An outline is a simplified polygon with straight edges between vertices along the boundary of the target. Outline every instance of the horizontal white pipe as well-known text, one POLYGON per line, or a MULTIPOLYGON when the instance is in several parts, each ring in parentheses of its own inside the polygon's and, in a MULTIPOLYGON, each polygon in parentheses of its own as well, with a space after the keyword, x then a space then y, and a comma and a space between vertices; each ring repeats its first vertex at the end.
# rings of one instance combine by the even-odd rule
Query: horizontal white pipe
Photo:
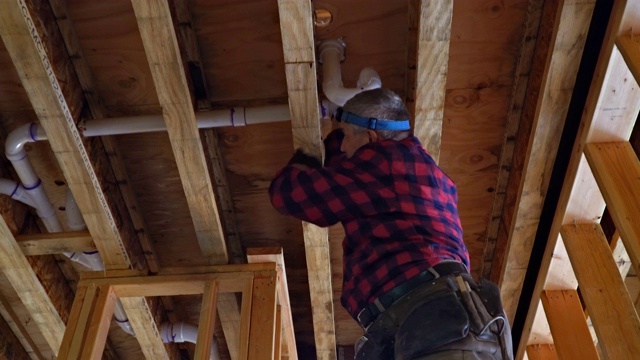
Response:
MULTIPOLYGON (((187 342, 195 344, 197 339, 198 330, 197 326, 182 322, 176 323, 162 323, 160 329, 161 338, 164 343, 180 343, 187 342)), ((217 341, 214 336, 210 354, 210 360, 220 360, 220 358, 217 341)))
POLYGON ((357 88, 344 88, 342 80, 340 63, 344 58, 344 51, 345 45, 343 41, 339 39, 326 40, 321 43, 319 47, 320 58, 323 66, 323 79, 322 86, 323 92, 328 99, 339 106, 343 106, 350 98, 363 91, 381 87, 381 80, 377 73, 371 68, 365 68, 361 71, 358 82, 357 88))
MULTIPOLYGON (((243 126, 253 124, 276 122, 290 120, 289 105, 270 105, 272 106, 248 107, 237 107, 229 109, 209 111, 205 112, 197 112, 196 117, 198 128, 209 128, 231 126, 243 126)), ((146 116, 124 117, 89 120, 83 125, 84 129, 83 134, 86 137, 103 136, 149 132, 166 131, 166 125, 162 115, 144 115, 146 116)))

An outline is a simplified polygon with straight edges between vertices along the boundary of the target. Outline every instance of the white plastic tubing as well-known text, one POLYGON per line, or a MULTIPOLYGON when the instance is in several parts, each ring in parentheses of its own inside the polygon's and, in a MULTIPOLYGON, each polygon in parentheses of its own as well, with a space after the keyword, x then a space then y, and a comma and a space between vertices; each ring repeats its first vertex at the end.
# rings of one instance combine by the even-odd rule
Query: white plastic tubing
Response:
MULTIPOLYGON (((163 323, 160 328, 160 332, 163 342, 168 343, 180 343, 187 342, 195 344, 197 339, 198 330, 196 326, 182 322, 176 323, 163 323)), ((210 360, 220 360, 220 357, 218 349, 218 345, 215 337, 211 347, 210 356, 210 360)))
POLYGON ((331 102, 339 106, 343 106, 350 98, 363 91, 379 88, 381 87, 381 80, 376 71, 368 67, 361 70, 357 86, 357 88, 344 88, 342 80, 340 62, 345 59, 345 43, 340 39, 324 40, 319 46, 320 61, 323 67, 323 77, 322 88, 325 95, 331 102))

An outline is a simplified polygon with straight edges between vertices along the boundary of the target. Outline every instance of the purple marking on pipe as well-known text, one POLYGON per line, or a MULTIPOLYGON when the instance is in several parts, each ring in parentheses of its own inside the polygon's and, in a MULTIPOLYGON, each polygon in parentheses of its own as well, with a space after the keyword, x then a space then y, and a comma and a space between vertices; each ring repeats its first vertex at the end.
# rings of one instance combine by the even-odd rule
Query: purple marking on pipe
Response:
POLYGON ((29 187, 25 187, 25 190, 32 190, 40 186, 41 185, 41 181, 38 177, 37 183, 36 181, 35 185, 29 187))
POLYGON ((100 251, 90 251, 88 252, 82 252, 87 255, 92 255, 97 253, 100 251))
POLYGON ((69 259, 73 259, 74 258, 76 253, 75 252, 73 253, 72 254, 69 258, 69 259))
POLYGON ((12 192, 10 196, 11 197, 13 197, 16 193, 20 185, 21 184, 16 183, 16 186, 12 192))
POLYGON ((235 108, 231 108, 230 110, 230 114, 231 126, 235 126, 234 120, 234 116, 235 108))
POLYGON ((31 123, 30 126, 29 131, 31 139, 35 142, 38 141, 37 136, 37 124, 35 123, 31 123))
POLYGON ((21 158, 13 160, 9 160, 11 161, 14 162, 20 161, 26 158, 27 157, 26 152, 21 158))
POLYGON ((116 321, 116 322, 121 323, 126 323, 130 321, 127 319, 123 320, 119 320, 118 318, 114 316, 114 317, 116 321))
POLYGON ((322 116, 322 118, 325 118, 326 116, 326 109, 324 105, 322 104, 320 104, 322 116))

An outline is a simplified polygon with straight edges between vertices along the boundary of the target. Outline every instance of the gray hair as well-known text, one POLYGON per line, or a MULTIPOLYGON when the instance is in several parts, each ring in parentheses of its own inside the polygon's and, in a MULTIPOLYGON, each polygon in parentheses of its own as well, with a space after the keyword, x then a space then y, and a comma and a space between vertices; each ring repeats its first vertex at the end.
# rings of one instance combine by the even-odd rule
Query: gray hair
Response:
MULTIPOLYGON (((410 118, 410 115, 402 100, 397 94, 390 90, 385 88, 380 88, 362 92, 347 101, 343 108, 346 111, 362 117, 390 120, 406 120, 410 118)), ((411 131, 405 130, 398 131, 392 130, 376 130, 376 132, 381 139, 386 139, 399 141, 409 136, 411 131)), ((362 132, 368 129, 350 124, 356 132, 362 132)))

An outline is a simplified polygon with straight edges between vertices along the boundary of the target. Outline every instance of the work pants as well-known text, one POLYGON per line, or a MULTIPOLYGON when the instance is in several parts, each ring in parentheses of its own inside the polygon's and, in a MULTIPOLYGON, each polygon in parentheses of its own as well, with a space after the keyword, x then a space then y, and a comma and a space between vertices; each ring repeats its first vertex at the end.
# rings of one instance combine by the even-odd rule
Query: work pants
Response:
POLYGON ((417 287, 398 300, 385 311, 381 313, 366 331, 364 337, 360 339, 355 360, 442 360, 446 359, 459 360, 513 360, 513 354, 510 328, 502 307, 497 286, 483 279, 477 285, 469 274, 443 276, 417 287))

